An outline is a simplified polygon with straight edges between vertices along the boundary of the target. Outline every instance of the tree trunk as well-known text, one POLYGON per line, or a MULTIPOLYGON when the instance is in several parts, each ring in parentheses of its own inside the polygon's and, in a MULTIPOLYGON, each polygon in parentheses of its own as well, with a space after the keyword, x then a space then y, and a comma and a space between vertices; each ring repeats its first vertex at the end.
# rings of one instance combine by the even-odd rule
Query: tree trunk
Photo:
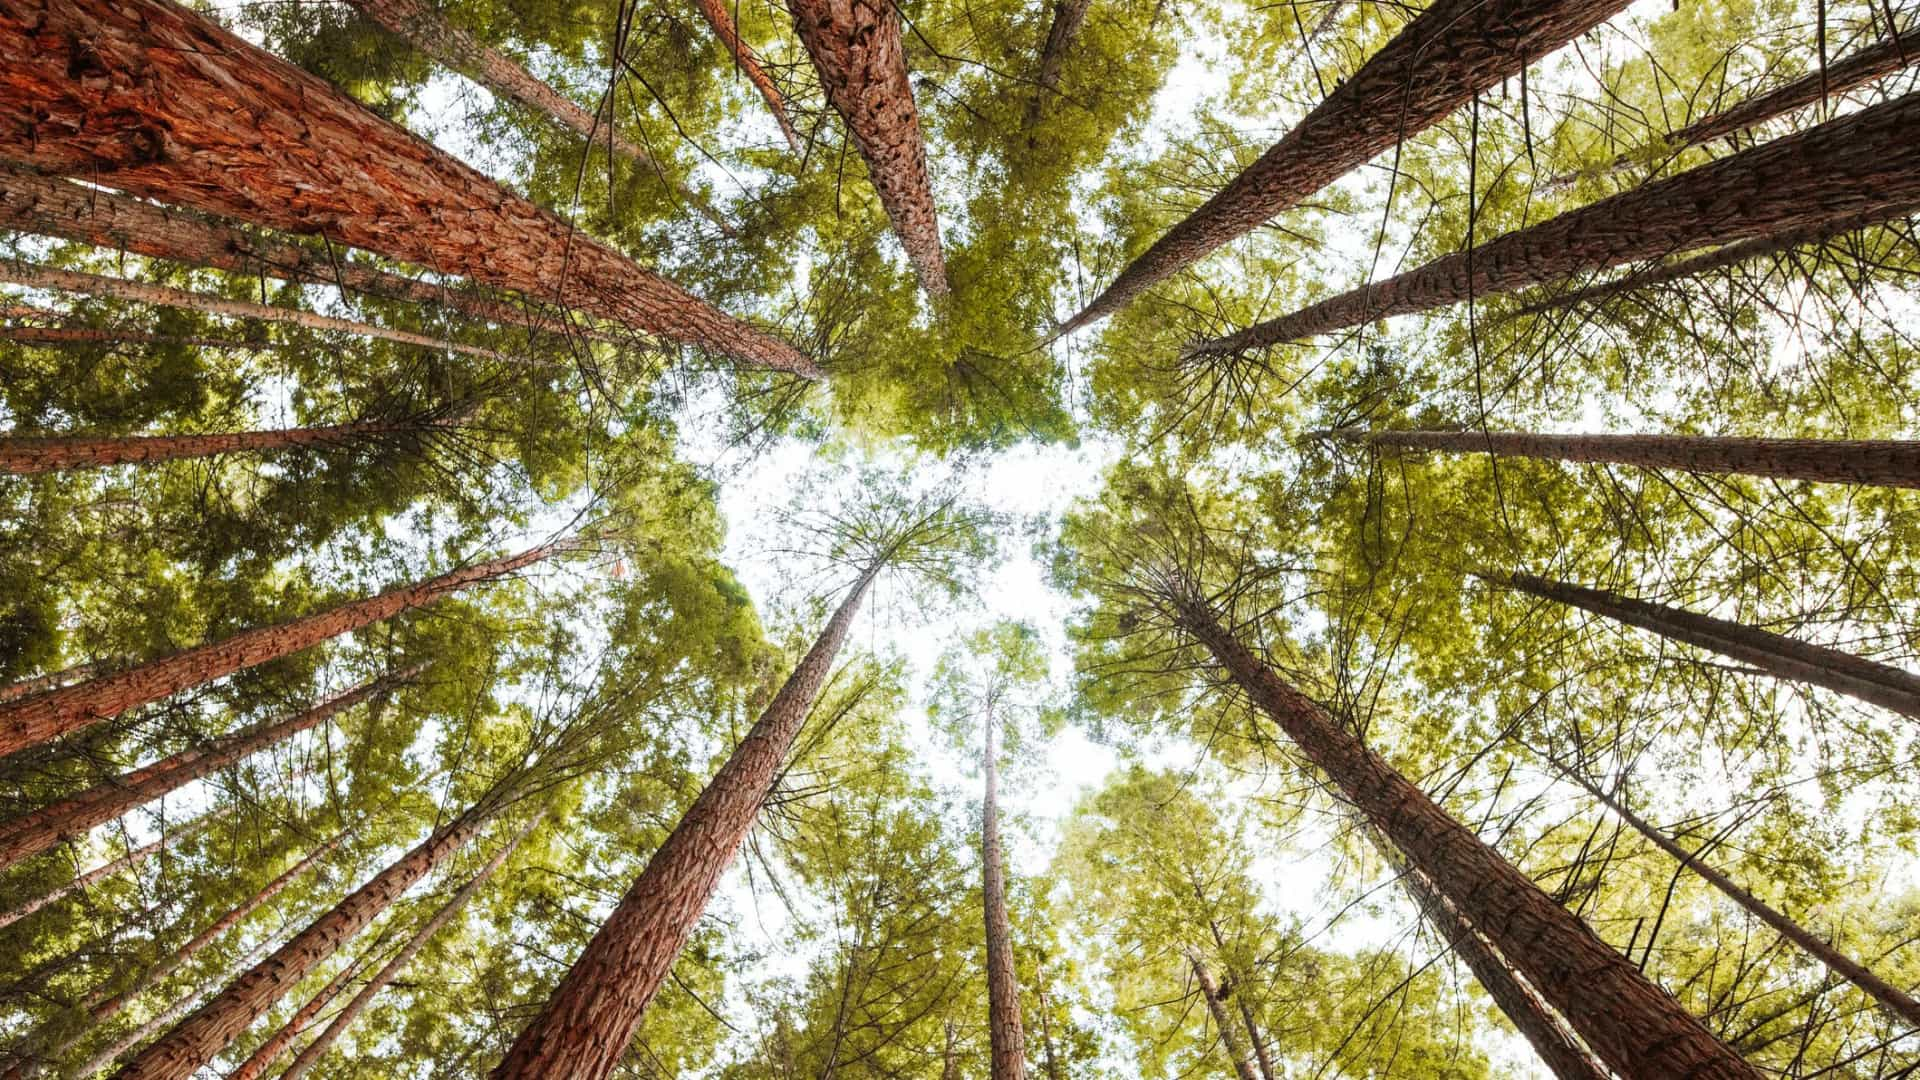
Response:
POLYGON ((341 969, 332 980, 291 1016, 287 1023, 261 1044, 240 1067, 225 1076, 224 1080, 259 1080, 293 1042, 344 989, 348 982, 361 971, 371 957, 361 957, 341 969))
POLYGON ((89 661, 63 670, 19 680, 0 688, 0 703, 35 694, 99 674, 118 665, 108 661, 89 661))
POLYGON ((340 449, 382 436, 422 431, 434 425, 430 422, 407 420, 370 420, 342 424, 301 428, 187 435, 141 436, 0 436, 0 473, 22 475, 127 464, 143 464, 208 457, 226 453, 270 453, 295 449, 340 449))
POLYGON ((419 670, 418 666, 408 671, 389 676, 333 696, 288 719, 258 725, 211 740, 203 746, 185 750, 144 767, 116 776, 78 794, 0 824, 0 869, 4 869, 163 796, 183 786, 323 722, 375 694, 387 691, 419 670))
POLYGON ((1045 1070, 1049 1080, 1063 1080, 1060 1070, 1050 1028, 1050 1008, 1045 990, 1037 990, 1040 1007, 1040 1018, 1045 1070))
MULTIPOLYGON (((110 1065, 128 1050, 151 1037, 155 1032, 176 1021, 217 983, 211 979, 208 984, 196 988, 194 993, 183 997, 95 1054, 69 1075, 77 1077, 92 1077, 110 1065)), ((265 939, 241 958, 236 966, 245 966, 255 963, 274 940, 270 937, 265 939)))
POLYGON ((1061 327, 1064 335, 1118 310, 1146 289, 1301 202, 1370 159, 1449 116, 1478 93, 1522 71, 1530 59, 1541 58, 1625 8, 1626 0, 1436 0, 1253 164, 1135 259, 1099 297, 1061 327))
POLYGON ((26 0, 0 9, 0 157, 56 174, 105 179, 127 192, 294 233, 315 234, 389 258, 520 292, 752 364, 818 377, 820 370, 794 348, 722 312, 363 107, 320 78, 288 64, 169 0, 26 0))
POLYGON ((1716 1079, 1759 1080, 1759 1074, 1629 962, 1401 775, 1391 765, 1276 674, 1226 630, 1197 596, 1173 597, 1180 622, 1208 650, 1237 685, 1286 732, 1307 758, 1324 771, 1364 816, 1557 1008, 1601 1059, 1627 1080, 1716 1079))
POLYGON ((1474 297, 1500 294, 1622 264, 1665 257, 1676 252, 1807 228, 1840 216, 1883 219, 1899 214, 1920 200, 1920 94, 1911 94, 1506 234, 1468 251, 1448 255, 1385 281, 1366 285, 1281 317, 1189 348, 1188 355, 1229 353, 1308 338, 1391 316, 1442 308, 1474 297))
POLYGON ((0 755, 42 744, 128 710, 312 646, 454 593, 472 584, 496 579, 558 554, 580 548, 586 541, 574 539, 549 543, 509 557, 477 563, 434 578, 275 625, 242 631, 232 636, 102 676, 0 705, 0 755))
POLYGON ((691 934, 719 880, 749 832, 830 669, 852 621, 879 568, 869 566, 785 684, 655 854, 530 1025, 519 1036, 492 1077, 541 1078, 564 1075, 571 1080, 606 1080, 630 1045, 647 1006, 691 934))
POLYGON ((1049 28, 1036 68, 1034 94, 1028 104, 1024 122, 1029 132, 1029 146, 1037 145, 1037 137, 1030 132, 1039 123, 1051 98, 1057 94, 1067 53, 1084 24, 1092 0, 1054 0, 1049 28))
POLYGON ((1189 949, 1186 953, 1190 966, 1220 1036, 1221 1042, 1231 1061, 1239 1080, 1261 1080, 1255 1073, 1251 1055, 1241 1038, 1241 1034, 1226 1010, 1223 996, 1214 978, 1196 950, 1189 949))
POLYGON ((990 1080, 1025 1080, 1025 1043, 1007 905, 999 828, 996 721, 989 705, 984 726, 984 795, 981 839, 987 987, 989 1000, 990 1080))
POLYGON ((52 891, 0 915, 0 929, 8 926, 75 892, 128 868, 138 865, 167 846, 191 836, 235 808, 230 806, 213 810, 186 826, 165 831, 156 839, 73 879, 57 887, 52 891))
POLYGON ((827 98, 842 118, 856 147, 866 161, 872 182, 924 290, 931 296, 945 296, 949 288, 923 142, 904 55, 899 14, 890 0, 786 0, 797 33, 820 76, 827 98))
MULTIPOLYGON (((1245 993, 1236 996, 1237 1010, 1250 1044, 1253 1058, 1259 1068, 1260 1080, 1276 1080, 1275 1066, 1262 1029, 1245 993)), ((1186 868, 1190 885, 1198 903, 1196 910, 1206 917, 1210 936, 1223 958, 1230 955, 1227 941, 1212 913, 1213 908, 1196 868, 1188 864, 1186 868)), ((1230 980, 1240 986, 1246 985, 1245 973, 1237 970, 1229 963, 1227 974, 1230 980)))
POLYGON ((1780 479, 1908 488, 1920 488, 1920 441, 1751 438, 1696 436, 1392 430, 1364 432, 1346 431, 1331 433, 1377 447, 1496 455, 1574 462, 1619 464, 1648 469, 1673 469, 1696 473, 1735 474, 1780 479))
POLYGON ((695 5, 738 68, 762 97, 792 151, 796 154, 802 153, 802 144, 790 120, 783 96, 764 69, 762 59, 740 36, 734 21, 723 0, 695 0, 695 5))
POLYGON ((178 336, 78 326, 0 326, 0 339, 29 344, 52 345, 75 344, 121 344, 176 345, 185 347, 260 351, 284 347, 278 342, 178 336))
POLYGON ((1920 676, 1850 654, 1741 624, 1604 591, 1517 573, 1495 580, 1526 593, 1579 608, 1678 641, 1727 656, 1781 678, 1816 685, 1920 720, 1920 676))
POLYGON ((1750 914, 1816 958, 1832 972, 1848 980, 1909 1028, 1920 1028, 1920 1003, 1866 968, 1698 858, 1594 784, 1564 768, 1556 770, 1571 779, 1649 841, 1693 871, 1750 914))

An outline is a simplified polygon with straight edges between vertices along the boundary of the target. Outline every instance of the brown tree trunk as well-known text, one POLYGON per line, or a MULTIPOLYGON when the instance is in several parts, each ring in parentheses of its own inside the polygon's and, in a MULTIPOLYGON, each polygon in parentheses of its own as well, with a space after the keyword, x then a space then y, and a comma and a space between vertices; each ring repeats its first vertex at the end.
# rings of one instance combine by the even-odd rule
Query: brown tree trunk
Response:
POLYGON ((30 344, 58 345, 65 344, 142 344, 177 345, 198 348, 231 349, 261 351, 283 347, 280 342, 178 336, 78 326, 0 326, 0 339, 30 344))
POLYGON ((491 1076, 498 1078, 544 1078, 565 1075, 571 1080, 606 1080, 630 1046, 646 1008, 693 931, 718 882, 750 830, 831 667, 853 619, 879 568, 869 566, 793 673, 659 849, 532 1022, 520 1035, 491 1076))
MULTIPOLYGON (((1250 1044, 1253 1058, 1259 1068, 1260 1080, 1276 1080, 1276 1070, 1265 1036, 1245 993, 1236 996, 1237 1010, 1250 1044)), ((1226 938, 1212 914, 1213 908, 1197 869, 1189 864, 1186 868, 1190 885, 1198 903, 1197 911, 1205 916, 1211 938, 1223 957, 1231 955, 1226 938)), ((1246 986, 1245 973, 1237 970, 1229 963, 1227 974, 1230 981, 1239 986, 1246 986)))
POLYGON ((1634 966, 1396 771, 1390 764, 1279 676, 1219 624, 1205 603, 1193 595, 1173 598, 1179 620, 1259 709, 1270 715, 1308 759, 1325 772, 1355 806, 1488 939, 1567 1020, 1605 1062, 1627 1080, 1719 1079, 1759 1080, 1759 1074, 1634 966))
POLYGON ((405 420, 371 420, 334 425, 288 429, 185 435, 145 436, 0 436, 0 473, 22 475, 127 464, 144 464, 213 456, 226 453, 268 453, 297 449, 339 449, 381 436, 425 430, 431 423, 405 420))
POLYGON ((1581 609, 1740 661, 1783 679, 1813 684, 1920 720, 1920 676, 1857 656, 1740 624, 1607 591, 1516 573, 1496 580, 1520 591, 1581 609))
POLYGON ((1920 202, 1920 94, 1911 94, 1503 235, 1468 251, 1451 254, 1389 279, 1361 287, 1247 329, 1191 347, 1187 355, 1228 353, 1304 339, 1391 316, 1442 308, 1474 297, 1500 294, 1622 264, 1664 257, 1680 251, 1811 227, 1839 216, 1886 219, 1920 202))
POLYGON ((723 0, 695 0, 695 5, 737 66, 762 97, 794 154, 802 154, 802 144, 789 118, 783 96, 764 69, 762 59, 740 36, 734 21, 723 0))
POLYGON ((52 891, 0 915, 0 929, 8 926, 71 894, 130 867, 136 866, 171 844, 191 836, 235 808, 228 806, 211 811, 188 825, 163 832, 158 838, 75 878, 57 887, 52 891))
POLYGON ((225 1076, 224 1080, 259 1080, 277 1060, 363 968, 371 957, 361 957, 344 967, 317 993, 289 1018, 288 1022, 260 1045, 241 1066, 225 1076))
POLYGON ((870 178, 925 292, 936 297, 947 294, 949 287, 924 146, 905 60, 899 15, 891 0, 786 0, 796 31, 821 79, 827 98, 841 117, 868 167, 870 178))
POLYGON ((1120 309, 1143 291, 1300 202, 1377 155, 1449 116, 1476 94, 1522 71, 1530 60, 1547 55, 1627 6, 1622 0, 1436 0, 1259 159, 1133 261, 1104 292, 1060 328, 1067 334, 1120 309))
POLYGON ((1045 989, 1037 990, 1040 1007, 1040 1018, 1045 1070, 1049 1080, 1063 1080, 1060 1069, 1050 1028, 1050 1008, 1045 989))
MULTIPOLYGON (((185 996, 154 1015, 142 1024, 97 1052, 69 1075, 77 1077, 92 1077, 110 1065, 128 1050, 151 1037, 158 1031, 176 1021, 217 984, 217 980, 210 980, 208 984, 197 987, 192 994, 185 996)), ((242 967, 255 963, 271 944, 273 939, 268 937, 242 957, 236 966, 242 967)))
POLYGON ((1824 964, 1830 971, 1846 979, 1908 1027, 1920 1029, 1920 1001, 1898 989, 1701 860, 1596 785, 1562 767, 1558 771, 1567 776, 1653 844, 1700 876, 1732 901, 1824 964))
POLYGON ((1409 431, 1333 432, 1375 447, 1498 455, 1575 462, 1620 464, 1649 469, 1672 469, 1698 473, 1735 474, 1781 479, 1909 488, 1920 487, 1920 442, 1897 440, 1835 440, 1653 435, 1580 434, 1460 431, 1409 431))
POLYGON ((1191 969, 1219 1034, 1222 1045, 1229 1057, 1239 1080, 1261 1080, 1255 1073, 1251 1055, 1241 1038, 1241 1033, 1226 1010, 1224 998, 1216 981, 1196 950, 1187 949, 1186 954, 1191 969))
POLYGON ((81 682, 0 705, 0 756, 44 743, 110 717, 181 691, 304 649, 435 600, 476 583, 493 580, 553 556, 582 547, 584 540, 572 539, 545 544, 513 556, 477 563, 430 579, 276 625, 246 630, 224 639, 81 682))
MULTIPOLYGON (((1050 100, 1058 93, 1066 56, 1084 23, 1092 0, 1054 0, 1048 33, 1039 56, 1035 77, 1036 90, 1028 104, 1024 122, 1029 131, 1038 125, 1050 100)), ((1035 145, 1038 139, 1030 133, 1029 144, 1035 145)))
POLYGON ((1025 1042, 1007 906, 999 829, 996 722, 990 705, 984 723, 984 795, 981 839, 987 987, 989 1002, 990 1080, 1025 1080, 1025 1042))
POLYGON ((368 110, 323 80, 269 54, 169 0, 25 0, 0 9, 0 157, 53 173, 110 181, 123 191, 294 233, 315 234, 389 258, 526 294, 752 364, 818 377, 819 369, 790 345, 725 314, 368 110))

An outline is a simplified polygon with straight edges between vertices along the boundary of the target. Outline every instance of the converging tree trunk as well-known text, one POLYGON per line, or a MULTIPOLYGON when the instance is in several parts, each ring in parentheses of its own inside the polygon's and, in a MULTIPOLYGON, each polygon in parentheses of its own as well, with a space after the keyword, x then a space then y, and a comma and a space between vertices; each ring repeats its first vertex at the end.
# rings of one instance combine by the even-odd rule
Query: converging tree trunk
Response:
POLYGON ((925 292, 935 296, 945 295, 949 288, 922 136, 904 55, 899 13, 889 0, 786 0, 795 28, 821 79, 829 102, 842 117, 852 140, 866 162, 874 186, 925 292))
POLYGON ((1253 327, 1190 347, 1187 355, 1222 354, 1299 340, 1392 316, 1446 307, 1477 296, 1496 295, 1626 263, 1655 259, 1710 244, 1723 244, 1812 226, 1839 216, 1891 218, 1920 199, 1920 97, 1913 94, 1765 144, 1498 237, 1468 251, 1451 254, 1381 282, 1369 284, 1253 327))
MULTIPOLYGON (((195 1004, 219 982, 217 977, 181 998, 97 1052, 70 1074, 77 1077, 92 1077, 109 1066, 128 1050, 151 1037, 154 1033, 175 1022, 193 1008, 195 1004)), ((274 940, 269 936, 240 958, 236 965, 242 967, 256 963, 274 940)))
MULTIPOLYGON (((1080 33, 1092 0, 1054 0, 1048 33, 1039 55, 1034 77, 1035 91, 1029 101, 1024 120, 1025 125, 1029 130, 1038 125, 1050 101, 1058 92, 1067 53, 1080 33)), ((1035 137, 1030 134, 1030 146, 1035 137)))
POLYGON ((63 670, 23 679, 0 688, 0 702, 10 701, 89 678, 117 666, 114 662, 104 661, 89 661, 63 670))
POLYGON ((317 234, 379 255, 518 292, 742 361, 817 378, 820 370, 792 346, 722 312, 363 107, 322 79, 283 61, 170 0, 24 0, 0 12, 0 157, 56 174, 93 178, 109 174, 120 190, 292 233, 317 234), (299 117, 299 123, 262 123, 260 117, 299 117))
POLYGON ((299 449, 341 449, 388 436, 423 432, 439 426, 435 421, 420 419, 362 421, 304 428, 182 435, 138 436, 0 436, 0 473, 24 475, 127 464, 145 464, 208 457, 226 453, 270 453, 299 449))
POLYGON ((1240 1080, 1262 1080, 1255 1072, 1252 1056, 1240 1032, 1226 1008, 1223 994, 1216 980, 1197 951, 1190 948, 1185 951, 1187 960, 1219 1034, 1221 1044, 1231 1061, 1234 1071, 1240 1080))
POLYGON ((47 893, 0 915, 0 929, 8 926, 77 891, 143 862, 166 847, 190 837, 233 810, 233 805, 211 811, 187 825, 166 830, 154 840, 135 848, 99 867, 78 876, 47 893))
POLYGON ((226 1075, 225 1080, 259 1080, 278 1059, 364 968, 371 959, 369 955, 360 957, 344 967, 318 992, 289 1018, 287 1022, 255 1050, 242 1065, 226 1075))
POLYGON ((790 120, 783 95, 766 72, 761 58, 739 35, 735 21, 722 0, 695 0, 695 5, 740 71, 760 94, 792 151, 796 154, 802 153, 802 143, 790 120))
POLYGON ((524 1029, 492 1076, 528 1080, 564 1075, 573 1080, 604 1080, 613 1072, 632 1041, 645 1010, 692 933, 721 876, 734 859, 779 774, 799 730, 818 695, 851 624, 879 569, 877 562, 867 568, 784 685, 652 858, 550 997, 540 1014, 524 1029))
POLYGON ((1447 117, 1480 92, 1523 70, 1529 61, 1546 55, 1625 8, 1625 0, 1437 0, 1403 29, 1260 158, 1140 255, 1089 305, 1062 325, 1061 334, 1070 333, 1118 310, 1148 288, 1304 200, 1387 149, 1447 117))
POLYGON ((1000 837, 997 786, 997 726, 990 701, 985 714, 983 763, 984 787, 981 844, 987 987, 988 991, 991 1080, 1025 1080, 1025 1044, 1005 887, 1000 837))
POLYGON ((0 756, 43 743, 166 696, 304 649, 446 596, 473 584, 494 580, 558 554, 579 549, 588 541, 578 538, 547 543, 513 556, 476 563, 427 580, 276 625, 246 630, 224 639, 70 685, 0 705, 0 756))
POLYGON ((1810 683, 1920 720, 1920 675, 1837 650, 1671 606, 1639 600, 1608 591, 1518 573, 1489 579, 1534 596, 1569 605, 1737 660, 1782 679, 1810 683))

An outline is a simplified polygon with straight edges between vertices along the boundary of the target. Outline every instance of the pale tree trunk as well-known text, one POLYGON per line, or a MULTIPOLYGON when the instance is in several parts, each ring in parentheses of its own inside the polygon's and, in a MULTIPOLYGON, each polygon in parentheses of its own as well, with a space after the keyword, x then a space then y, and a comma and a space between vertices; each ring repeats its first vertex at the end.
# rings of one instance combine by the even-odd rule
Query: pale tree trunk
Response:
POLYGON ((1912 207, 1920 198, 1920 94, 1911 94, 1500 236, 1380 282, 1369 284, 1244 330, 1189 347, 1187 355, 1223 354, 1300 340, 1397 315, 1427 311, 1629 263, 1660 258, 1682 251, 1811 227, 1840 216, 1884 220, 1912 207))
MULTIPOLYGON (((1236 996, 1237 1010, 1243 1023, 1262 1080, 1276 1080, 1276 1070, 1265 1036, 1245 993, 1236 996)), ((1213 915, 1213 908, 1197 869, 1189 864, 1186 869, 1190 885, 1198 903, 1197 911, 1205 917, 1210 936, 1223 959, 1231 954, 1226 938, 1213 915)), ((1239 971, 1229 964, 1227 973, 1230 980, 1243 988, 1248 982, 1245 972, 1239 971)))
POLYGON ((1600 1058, 1627 1080, 1733 1080, 1759 1080, 1759 1074, 1645 975, 1398 772, 1390 764, 1274 672, 1222 626, 1199 596, 1171 596, 1180 623, 1206 649, 1253 703, 1282 728, 1304 755, 1326 774, 1364 816, 1479 930, 1568 1021, 1600 1058))
MULTIPOLYGON (((128 1050, 151 1037, 158 1031, 175 1022, 192 1008, 196 1002, 219 983, 216 978, 159 1012, 139 1026, 100 1050, 70 1074, 76 1077, 92 1077, 110 1065, 128 1050)), ((263 940, 239 960, 236 966, 245 966, 256 963, 274 940, 270 937, 263 940)))
POLYGON ((1045 989, 1036 991, 1041 1009, 1040 1016, 1044 1063, 1048 1080, 1063 1080, 1060 1070, 1050 1026, 1050 1009, 1045 989))
POLYGON ((675 827, 529 1026, 524 1029, 492 1075, 496 1078, 543 1078, 564 1075, 571 1080, 603 1080, 612 1074, 634 1038, 646 1008, 693 931, 716 886, 753 825, 818 694, 880 565, 868 567, 774 699, 675 827))
POLYGON ((1607 591, 1517 573, 1494 580, 1527 594, 1569 605, 1737 660, 1782 679, 1816 685, 1920 720, 1920 676, 1848 653, 1671 606, 1648 602, 1607 591))
POLYGON ((49 892, 0 915, 0 929, 8 926, 75 892, 88 887, 103 879, 140 864, 169 845, 186 839, 233 810, 233 805, 211 811, 188 825, 164 831, 158 838, 71 880, 49 892))
POLYGON ((1131 262, 1103 293, 1061 327, 1068 334, 1118 310, 1148 288, 1301 202, 1377 155, 1451 115, 1475 95, 1524 70, 1529 61, 1546 55, 1625 8, 1625 0, 1436 0, 1254 163, 1131 262))
POLYGON ((1048 33, 1040 53, 1035 76, 1036 91, 1029 101, 1024 120, 1025 127, 1029 129, 1029 146, 1036 146, 1039 139, 1030 130, 1038 125, 1051 99, 1057 95, 1067 54, 1084 24, 1092 0, 1053 0, 1048 33))
POLYGON ((990 703, 985 718, 983 763, 984 789, 981 839, 987 987, 989 1000, 990 1080, 1025 1080, 1025 1041, 1005 891, 1005 881, 999 829, 996 720, 990 703))
POLYGON ((224 1080, 259 1080, 274 1063, 344 989, 372 958, 368 956, 359 958, 344 967, 318 992, 289 1018, 288 1022, 260 1045, 241 1066, 225 1076, 224 1080))
POLYGON ((695 0, 695 5, 738 68, 762 97, 792 151, 796 154, 802 153, 802 145, 789 117, 784 98, 764 68, 762 59, 739 35, 736 25, 723 0, 695 0))
POLYGON ((246 630, 224 639, 81 682, 0 705, 0 755, 42 744, 139 706, 307 648, 441 598, 473 584, 494 580, 558 554, 578 549, 589 541, 578 538, 547 543, 513 556, 476 563, 427 580, 276 625, 246 630))
POLYGON ((841 116, 853 141, 867 164, 870 178, 924 290, 933 297, 947 294, 949 287, 922 135, 905 60, 899 15, 891 0, 786 0, 795 28, 821 79, 828 101, 841 116))
POLYGON ((25 475, 127 464, 144 464, 209 457, 229 453, 272 453, 300 449, 343 449, 386 436, 422 432, 437 426, 432 420, 373 420, 302 428, 180 435, 142 436, 0 436, 0 474, 25 475))
POLYGON ((54 174, 93 178, 111 173, 114 185, 127 192, 291 233, 314 234, 385 257, 504 288, 752 364, 817 378, 820 369, 791 346, 717 309, 358 104, 329 83, 261 50, 196 13, 166 0, 23 0, 0 10, 0 157, 54 174), (262 122, 260 118, 298 118, 298 122, 262 122))
POLYGON ((1218 984, 1197 951, 1188 948, 1185 955, 1219 1034, 1222 1046, 1228 1055, 1239 1080, 1261 1080, 1255 1073, 1252 1056, 1242 1039, 1241 1033, 1226 1010, 1224 999, 1218 984))

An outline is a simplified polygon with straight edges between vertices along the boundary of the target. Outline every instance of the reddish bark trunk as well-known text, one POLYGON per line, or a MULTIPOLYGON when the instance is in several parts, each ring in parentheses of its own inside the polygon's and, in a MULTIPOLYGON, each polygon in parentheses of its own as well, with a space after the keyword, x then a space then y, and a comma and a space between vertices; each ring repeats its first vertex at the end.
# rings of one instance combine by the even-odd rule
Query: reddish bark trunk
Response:
POLYGON ((261 1044, 240 1067, 227 1075, 223 1080, 259 1080, 277 1060, 363 968, 370 958, 361 957, 341 969, 332 980, 291 1016, 287 1023, 261 1044))
POLYGON ((42 744, 110 717, 181 691, 310 647, 432 601, 476 583, 495 579, 581 545, 584 541, 570 540, 543 545, 513 556, 474 564, 430 579, 276 625, 243 631, 230 637, 86 681, 0 705, 0 755, 42 744))
POLYGON ((1180 597, 1175 600, 1180 623, 1209 650, 1232 679, 1344 793, 1357 809, 1562 1013, 1598 1056, 1627 1080, 1758 1080, 1760 1075, 1630 963, 1360 741, 1258 659, 1219 624, 1198 598, 1180 597))
POLYGON ((1430 310, 1632 262, 1655 259, 1704 246, 1812 227, 1838 217, 1887 219, 1920 200, 1920 94, 1913 94, 1754 148, 1496 238, 1469 251, 1448 255, 1385 281, 1363 286, 1281 317, 1189 348, 1188 355, 1229 353, 1308 338, 1390 316, 1430 310))
POLYGON ((985 946, 989 1008, 990 1080, 1025 1080, 1025 1044, 1009 917, 1006 902, 998 812, 996 723, 989 706, 985 722, 983 819, 981 832, 985 946))
POLYGON ((324 81, 266 53, 197 14, 166 0, 26 0, 0 10, 0 157, 53 173, 111 182, 121 190, 293 233, 318 234, 383 256, 523 293, 747 362, 816 377, 819 370, 793 347, 725 314, 364 108, 324 81))
POLYGON ((1251 1055, 1232 1019, 1226 1011, 1224 999, 1216 980, 1197 952, 1189 950, 1186 957, 1219 1034, 1222 1045, 1229 1057, 1239 1080, 1261 1080, 1255 1073, 1251 1055))
POLYGON ((0 703, 38 693, 110 670, 115 664, 105 661, 90 661, 59 671, 17 681, 0 688, 0 703))
POLYGON ((1894 73, 1920 60, 1920 31, 1913 30, 1856 51, 1850 56, 1719 113, 1701 119, 1670 134, 1665 141, 1669 148, 1676 149, 1701 144, 1722 136, 1736 134, 1785 113, 1846 92, 1883 75, 1894 73))
POLYGON ((421 422, 376 420, 315 427, 190 435, 85 437, 0 436, 0 473, 23 475, 125 464, 144 464, 246 452, 270 453, 294 449, 341 448, 381 436, 421 430, 430 425, 421 422))
MULTIPOLYGON (((1035 76, 1036 92, 1030 100, 1025 116, 1025 125, 1029 130, 1038 125, 1051 98, 1058 93, 1066 55, 1084 24, 1092 0, 1054 0, 1048 33, 1040 54, 1035 76)), ((1030 146, 1036 142, 1030 135, 1030 146)))
POLYGON ((924 290, 933 297, 947 294, 949 288, 923 142, 905 61, 899 15, 890 0, 786 0, 797 33, 821 78, 828 100, 842 117, 853 141, 868 165, 870 178, 924 290))
POLYGON ((783 96, 765 71, 761 58, 740 36, 734 21, 722 0, 695 0, 696 7, 725 48, 737 67, 762 97, 792 151, 796 154, 802 153, 802 144, 789 118, 783 96))
POLYGON ((1920 675, 1830 648, 1815 645, 1759 629, 1665 605, 1635 599, 1611 592, 1517 573, 1500 580, 1525 593, 1572 606, 1694 646, 1724 655, 1783 679, 1810 683, 1920 720, 1920 675))
MULTIPOLYGON (((136 1028, 97 1052, 69 1075, 80 1077, 93 1077, 134 1046, 153 1036, 155 1032, 176 1021, 190 1010, 196 1001, 215 985, 216 981, 196 988, 193 994, 185 996, 153 1016, 136 1028)), ((245 966, 256 962, 271 944, 272 938, 267 938, 238 960, 238 966, 245 966)))
POLYGON ((172 844, 193 835, 235 808, 228 806, 210 812, 188 825, 163 832, 158 838, 65 883, 48 893, 0 915, 0 928, 10 925, 71 894, 130 867, 135 866, 172 844))
POLYGON ((1099 297, 1061 327, 1067 334, 1120 309, 1144 290, 1302 201, 1382 152, 1452 114, 1476 94, 1522 71, 1529 61, 1546 55, 1626 7, 1625 0, 1436 0, 1257 161, 1134 260, 1099 297))
POLYGON ((491 1076, 533 1079, 565 1075, 571 1080, 603 1080, 613 1072, 631 1043, 646 1008, 693 931, 716 886, 750 830, 825 679, 879 567, 868 568, 771 703, 674 829, 553 993, 538 1017, 524 1030, 491 1076))

